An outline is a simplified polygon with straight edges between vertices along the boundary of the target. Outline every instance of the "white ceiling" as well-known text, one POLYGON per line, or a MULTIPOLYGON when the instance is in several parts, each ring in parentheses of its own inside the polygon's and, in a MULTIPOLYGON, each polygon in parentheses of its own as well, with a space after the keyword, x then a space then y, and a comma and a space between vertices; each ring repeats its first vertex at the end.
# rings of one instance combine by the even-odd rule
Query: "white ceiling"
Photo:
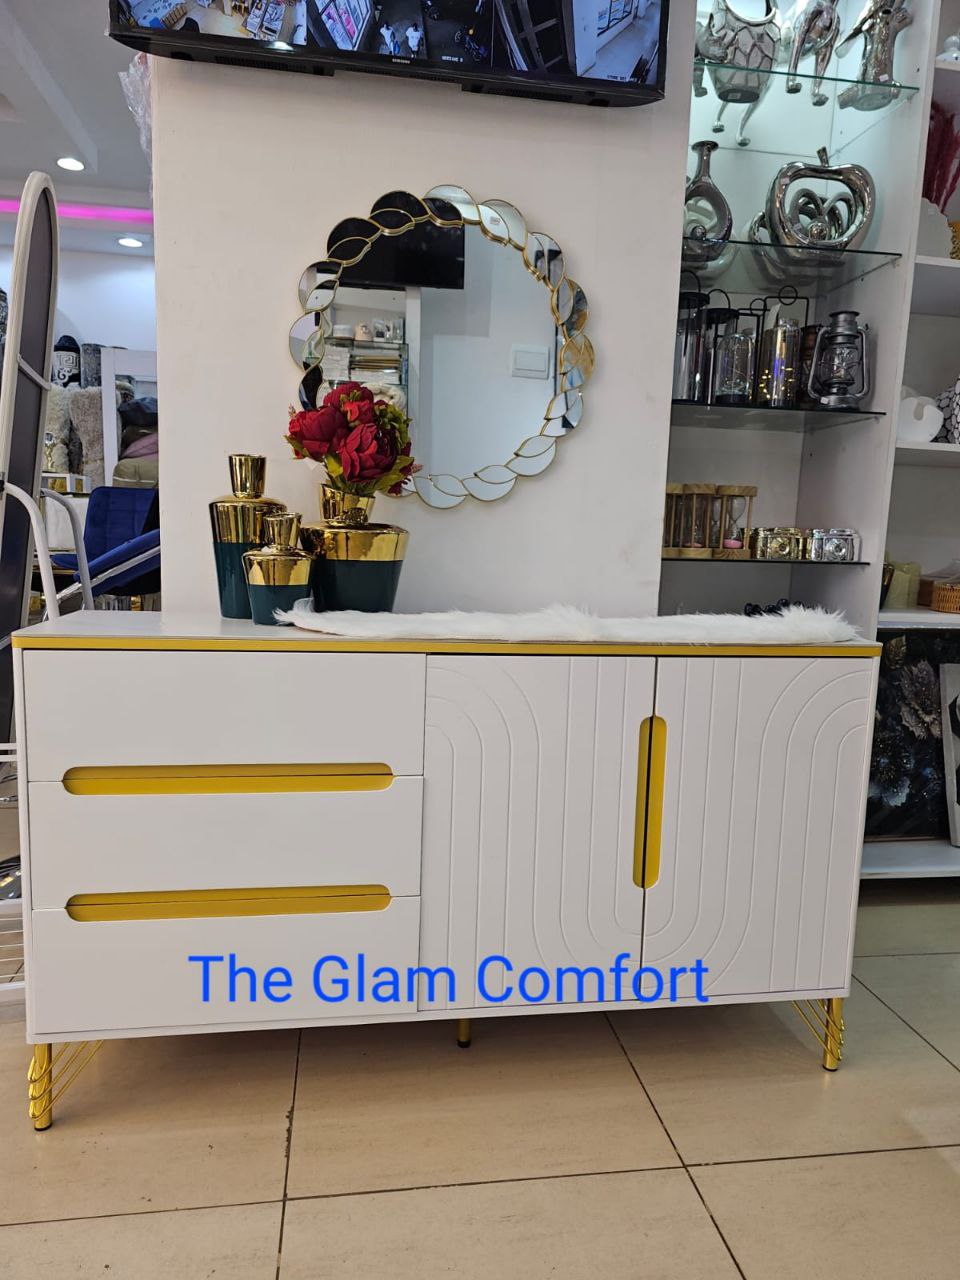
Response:
POLYGON ((53 175, 60 200, 76 199, 140 205, 148 204, 149 172, 135 120, 128 109, 118 74, 130 64, 133 52, 104 35, 109 20, 107 0, 0 0, 0 180, 5 194, 18 188, 31 170, 42 169, 53 175), (86 162, 85 173, 72 174, 55 167, 58 156, 73 155, 86 162))

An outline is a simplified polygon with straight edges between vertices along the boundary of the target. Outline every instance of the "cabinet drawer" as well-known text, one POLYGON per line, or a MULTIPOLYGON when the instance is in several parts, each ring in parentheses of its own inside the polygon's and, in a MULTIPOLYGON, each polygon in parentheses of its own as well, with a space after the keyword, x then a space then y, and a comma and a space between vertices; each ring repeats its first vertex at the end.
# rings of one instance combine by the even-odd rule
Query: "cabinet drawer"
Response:
POLYGON ((160 1028, 189 1028, 200 1025, 251 1027, 260 1023, 368 1014, 374 1016, 414 1011, 417 1000, 406 1001, 406 967, 418 964, 419 898, 396 898, 384 910, 307 915, 75 922, 62 910, 33 912, 27 983, 32 1035, 55 1040, 60 1035, 160 1028), (336 1003, 320 1000, 313 990, 313 969, 319 958, 330 955, 342 956, 349 967, 345 972, 329 961, 323 971, 323 987, 330 994, 338 994, 337 978, 349 978, 348 998, 336 1003), (401 1001, 382 1003, 372 998, 372 975, 379 965, 401 970, 401 1001), (264 996, 262 975, 278 965, 288 969, 292 979, 288 1000, 274 1001, 264 996), (231 953, 239 964, 253 969, 260 976, 256 1001, 249 1001, 249 983, 241 974, 236 983, 237 1000, 230 1002, 226 970, 231 953), (210 999, 203 1001, 203 965, 187 960, 191 956, 224 956, 222 963, 210 964, 210 999), (358 953, 365 955, 366 990, 361 1000, 357 982, 358 953))
POLYGON ((76 795, 59 783, 31 783, 28 788, 30 831, 29 873, 33 908, 64 908, 71 896, 79 894, 275 886, 279 887, 371 883, 384 885, 393 897, 418 895, 420 888, 422 777, 397 777, 384 790, 218 794, 76 795))
POLYGON ((27 651, 24 655, 27 769, 29 781, 58 781, 72 768, 118 766, 381 763, 400 775, 422 774, 425 679, 425 656, 413 654, 138 651, 27 651))

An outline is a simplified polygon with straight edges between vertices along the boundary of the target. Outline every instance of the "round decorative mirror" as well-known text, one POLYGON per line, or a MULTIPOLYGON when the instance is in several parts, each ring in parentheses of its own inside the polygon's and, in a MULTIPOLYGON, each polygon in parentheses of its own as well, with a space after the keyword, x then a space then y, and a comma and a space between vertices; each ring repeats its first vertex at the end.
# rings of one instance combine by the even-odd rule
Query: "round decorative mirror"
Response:
POLYGON ((593 370, 594 352, 585 330, 589 310, 582 288, 567 274, 561 249, 548 235, 528 231, 520 211, 499 199, 479 203, 459 186, 438 186, 421 199, 406 192, 390 192, 377 201, 368 217, 346 219, 330 232, 325 260, 310 265, 301 277, 299 293, 303 313, 290 330, 290 351, 301 371, 300 406, 312 410, 337 383, 357 380, 410 415, 413 455, 422 468, 404 487, 434 507, 456 507, 469 496, 488 502, 507 495, 520 477, 541 474, 553 461, 558 441, 581 422, 584 386, 593 370))

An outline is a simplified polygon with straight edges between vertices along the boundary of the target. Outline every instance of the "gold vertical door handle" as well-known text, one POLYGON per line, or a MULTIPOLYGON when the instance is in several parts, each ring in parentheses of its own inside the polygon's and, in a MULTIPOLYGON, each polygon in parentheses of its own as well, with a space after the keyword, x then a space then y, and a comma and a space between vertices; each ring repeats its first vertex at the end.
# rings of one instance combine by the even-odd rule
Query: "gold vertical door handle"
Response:
POLYGON ((644 718, 640 728, 638 759, 633 878, 635 885, 645 889, 653 887, 659 880, 662 830, 667 728, 665 720, 658 716, 644 718))

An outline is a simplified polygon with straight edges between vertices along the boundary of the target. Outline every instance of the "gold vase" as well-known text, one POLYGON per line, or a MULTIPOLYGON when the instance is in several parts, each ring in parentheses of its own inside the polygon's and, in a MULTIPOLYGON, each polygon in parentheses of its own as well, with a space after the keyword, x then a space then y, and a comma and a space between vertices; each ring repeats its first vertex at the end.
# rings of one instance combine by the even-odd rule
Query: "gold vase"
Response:
POLYGON ((324 523, 353 527, 366 526, 369 522, 376 495, 363 496, 344 492, 330 485, 322 484, 319 495, 321 516, 324 523))
POLYGON ((314 557, 311 584, 315 610, 319 611, 350 610, 373 612, 392 610, 409 535, 407 531, 394 525, 370 523, 369 518, 375 497, 344 493, 328 485, 323 485, 320 494, 323 523, 303 526, 299 534, 302 548, 314 557))
POLYGON ((287 513, 266 515, 263 520, 266 543, 261 549, 248 551, 243 556, 252 620, 256 623, 277 626, 274 610, 291 610, 298 599, 311 595, 312 556, 297 547, 300 513, 287 513))
POLYGON ((285 511, 285 504, 263 496, 267 460, 262 455, 234 454, 229 457, 232 493, 209 504, 222 616, 229 618, 250 618, 251 614, 244 571, 243 556, 249 550, 262 546, 264 542, 264 516, 285 511))

